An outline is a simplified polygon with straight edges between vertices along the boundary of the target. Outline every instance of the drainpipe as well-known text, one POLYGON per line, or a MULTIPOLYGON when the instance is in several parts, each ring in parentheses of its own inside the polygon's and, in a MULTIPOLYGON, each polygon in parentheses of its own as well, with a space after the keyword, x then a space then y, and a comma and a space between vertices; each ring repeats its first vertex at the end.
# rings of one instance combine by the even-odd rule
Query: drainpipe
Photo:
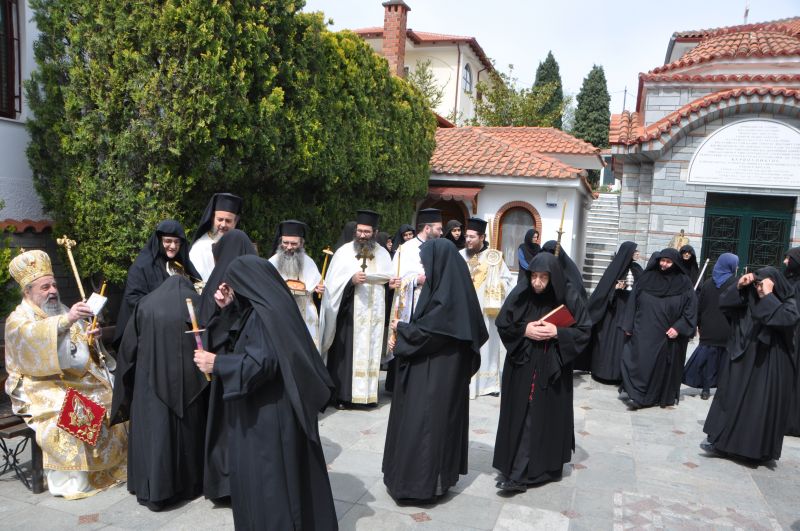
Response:
POLYGON ((453 123, 456 123, 458 115, 460 88, 461 59, 460 44, 457 44, 457 65, 456 82, 455 105, 454 103, 453 123))

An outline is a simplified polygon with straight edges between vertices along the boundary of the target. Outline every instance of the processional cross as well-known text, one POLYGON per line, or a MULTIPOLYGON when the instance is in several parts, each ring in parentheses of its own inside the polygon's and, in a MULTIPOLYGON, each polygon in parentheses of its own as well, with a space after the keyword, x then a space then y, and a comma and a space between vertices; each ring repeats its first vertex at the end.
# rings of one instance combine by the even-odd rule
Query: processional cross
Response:
POLYGON ((374 259, 374 255, 371 251, 365 250, 366 251, 361 251, 356 255, 356 259, 362 261, 361 268, 364 273, 367 267, 367 260, 371 260, 374 259))

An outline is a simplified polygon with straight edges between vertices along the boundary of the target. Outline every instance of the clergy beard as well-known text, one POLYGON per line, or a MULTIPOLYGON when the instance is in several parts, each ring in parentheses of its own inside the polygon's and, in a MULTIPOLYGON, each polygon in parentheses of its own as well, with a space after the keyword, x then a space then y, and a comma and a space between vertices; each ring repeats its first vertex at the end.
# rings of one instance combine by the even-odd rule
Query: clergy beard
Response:
POLYGON ((60 315, 66 312, 61 304, 59 295, 53 295, 36 305, 38 305, 49 317, 60 315))
POLYGON ((278 256, 278 271, 287 278, 294 279, 299 279, 302 273, 304 258, 305 254, 304 249, 299 249, 293 253, 289 253, 280 247, 277 252, 278 256))
POLYGON ((363 255, 365 251, 369 254, 373 255, 377 244, 374 239, 362 240, 357 239, 353 242, 356 253, 357 254, 363 255))

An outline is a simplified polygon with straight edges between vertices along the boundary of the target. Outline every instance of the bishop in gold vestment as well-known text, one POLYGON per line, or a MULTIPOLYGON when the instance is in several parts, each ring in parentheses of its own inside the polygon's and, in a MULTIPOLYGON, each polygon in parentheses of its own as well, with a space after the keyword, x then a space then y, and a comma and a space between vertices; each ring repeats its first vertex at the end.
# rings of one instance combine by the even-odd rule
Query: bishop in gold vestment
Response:
POLYGON ((17 256, 9 266, 10 272, 23 290, 24 298, 6 321, 5 332, 7 380, 6 391, 11 399, 14 413, 21 416, 36 433, 36 441, 43 451, 43 464, 50 493, 68 498, 86 497, 125 478, 126 428, 122 425, 110 427, 104 418, 95 447, 87 444, 57 426, 58 416, 69 386, 107 409, 111 406, 112 392, 111 377, 102 360, 90 352, 84 320, 92 315, 89 306, 81 301, 69 308, 60 303, 49 257, 42 251, 28 251, 17 256))

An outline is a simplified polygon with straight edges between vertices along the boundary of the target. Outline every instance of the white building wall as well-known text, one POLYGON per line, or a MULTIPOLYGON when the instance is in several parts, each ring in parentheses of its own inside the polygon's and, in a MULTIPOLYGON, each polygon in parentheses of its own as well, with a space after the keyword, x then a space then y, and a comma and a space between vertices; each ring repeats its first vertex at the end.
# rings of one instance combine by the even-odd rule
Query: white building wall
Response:
MULTIPOLYGON (((9 219, 23 219, 40 220, 46 218, 40 201, 34 189, 32 172, 28 164, 25 152, 30 140, 24 124, 31 115, 23 91, 22 98, 22 112, 17 119, 0 118, 0 196, 5 202, 5 206, 0 212, 0 220, 9 219)), ((33 54, 33 45, 38 35, 38 31, 32 19, 33 14, 27 1, 20 3, 19 19, 20 23, 21 62, 23 83, 30 78, 31 73, 35 67, 35 60, 33 54)))

